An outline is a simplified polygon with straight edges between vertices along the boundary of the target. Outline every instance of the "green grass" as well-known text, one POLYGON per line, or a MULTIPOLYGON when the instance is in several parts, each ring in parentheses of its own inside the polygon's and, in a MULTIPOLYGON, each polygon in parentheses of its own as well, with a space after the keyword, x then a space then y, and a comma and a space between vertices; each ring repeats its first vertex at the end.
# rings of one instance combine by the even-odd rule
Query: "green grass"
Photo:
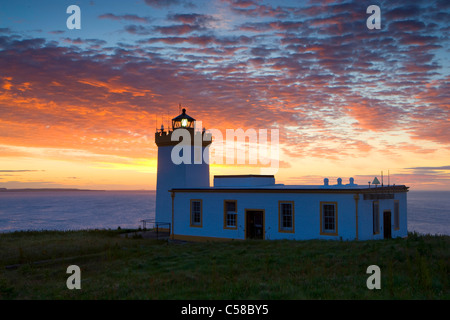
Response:
POLYGON ((259 241, 242 241, 195 243, 176 243, 136 238, 121 238, 118 230, 96 230, 98 231, 44 232, 20 232, 0 234, 0 299, 449 299, 450 237, 410 234, 408 238, 377 241, 259 241), (81 290, 69 290, 66 286, 67 275, 66 270, 71 263, 81 267, 81 290), (367 266, 377 264, 381 270, 381 290, 367 290, 366 281, 370 275, 366 273, 367 266), (19 265, 14 268, 5 268, 12 265, 19 265))

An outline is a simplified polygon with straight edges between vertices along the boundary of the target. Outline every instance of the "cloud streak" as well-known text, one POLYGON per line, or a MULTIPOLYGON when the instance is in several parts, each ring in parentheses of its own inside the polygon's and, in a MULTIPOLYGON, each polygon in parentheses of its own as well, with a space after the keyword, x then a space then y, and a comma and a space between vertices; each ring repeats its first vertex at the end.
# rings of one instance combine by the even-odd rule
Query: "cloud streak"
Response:
POLYGON ((110 19, 118 21, 130 21, 140 23, 147 23, 151 22, 152 19, 149 17, 143 17, 133 14, 126 14, 118 15, 110 13, 106 13, 108 14, 103 14, 98 17, 100 19, 110 19))

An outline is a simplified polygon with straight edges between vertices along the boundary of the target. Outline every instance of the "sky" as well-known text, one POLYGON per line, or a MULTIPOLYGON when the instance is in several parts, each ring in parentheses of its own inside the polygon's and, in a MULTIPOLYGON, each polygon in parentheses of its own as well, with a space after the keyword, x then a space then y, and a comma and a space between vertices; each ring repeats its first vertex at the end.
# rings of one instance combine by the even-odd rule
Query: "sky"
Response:
MULTIPOLYGON (((157 153, 154 137, 155 129, 179 114, 179 104, 186 108, 189 115, 201 121, 204 127, 219 129, 263 129, 279 131, 279 169, 275 176, 278 184, 322 184, 325 177, 333 184, 339 176, 346 184, 351 176, 357 184, 366 184, 382 174, 391 184, 406 185, 412 190, 450 190, 450 39, 450 1, 384 1, 332 0, 310 1, 222 0, 203 1, 189 0, 72 1, 56 0, 26 1, 0 1, 0 188, 77 188, 119 190, 141 189, 154 190, 156 185, 157 153), (365 11, 372 4, 380 7, 381 29, 369 29, 366 23, 371 14, 365 11), (80 29, 69 29, 66 22, 73 15, 66 10, 71 4, 80 7, 80 29)), ((260 168, 256 165, 211 164, 211 175, 257 173, 260 168)))

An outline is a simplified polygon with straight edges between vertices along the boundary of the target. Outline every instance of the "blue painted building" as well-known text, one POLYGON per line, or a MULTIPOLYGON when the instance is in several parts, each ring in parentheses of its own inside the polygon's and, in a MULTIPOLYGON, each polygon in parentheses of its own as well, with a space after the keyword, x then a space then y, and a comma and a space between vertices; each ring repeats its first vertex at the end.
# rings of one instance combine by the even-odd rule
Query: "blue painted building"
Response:
POLYGON ((274 175, 238 175, 214 176, 214 186, 209 186, 209 164, 203 161, 194 164, 196 151, 207 155, 210 141, 203 141, 201 147, 191 145, 190 164, 173 162, 173 151, 179 141, 173 141, 172 135, 179 128, 187 128, 192 135, 192 144, 196 134, 203 138, 204 132, 195 132, 190 118, 183 109, 182 114, 172 120, 172 130, 156 132, 155 140, 158 147, 158 164, 156 218, 157 222, 170 222, 172 239, 193 240, 271 239, 309 239, 364 240, 403 237, 407 236, 407 187, 403 185, 385 186, 362 186, 355 184, 351 177, 346 185, 339 179, 332 186, 326 177, 322 185, 292 185, 276 184, 274 175))

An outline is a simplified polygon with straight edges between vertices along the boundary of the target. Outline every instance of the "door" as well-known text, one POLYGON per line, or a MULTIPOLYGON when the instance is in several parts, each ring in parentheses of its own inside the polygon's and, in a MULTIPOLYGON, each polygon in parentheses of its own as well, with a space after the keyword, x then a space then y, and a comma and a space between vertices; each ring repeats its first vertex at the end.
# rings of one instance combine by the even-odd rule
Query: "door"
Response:
POLYGON ((262 210, 246 210, 246 239, 264 239, 264 211, 262 210))
POLYGON ((391 237, 391 212, 390 210, 386 210, 383 214, 383 225, 384 235, 384 239, 390 239, 391 237))

